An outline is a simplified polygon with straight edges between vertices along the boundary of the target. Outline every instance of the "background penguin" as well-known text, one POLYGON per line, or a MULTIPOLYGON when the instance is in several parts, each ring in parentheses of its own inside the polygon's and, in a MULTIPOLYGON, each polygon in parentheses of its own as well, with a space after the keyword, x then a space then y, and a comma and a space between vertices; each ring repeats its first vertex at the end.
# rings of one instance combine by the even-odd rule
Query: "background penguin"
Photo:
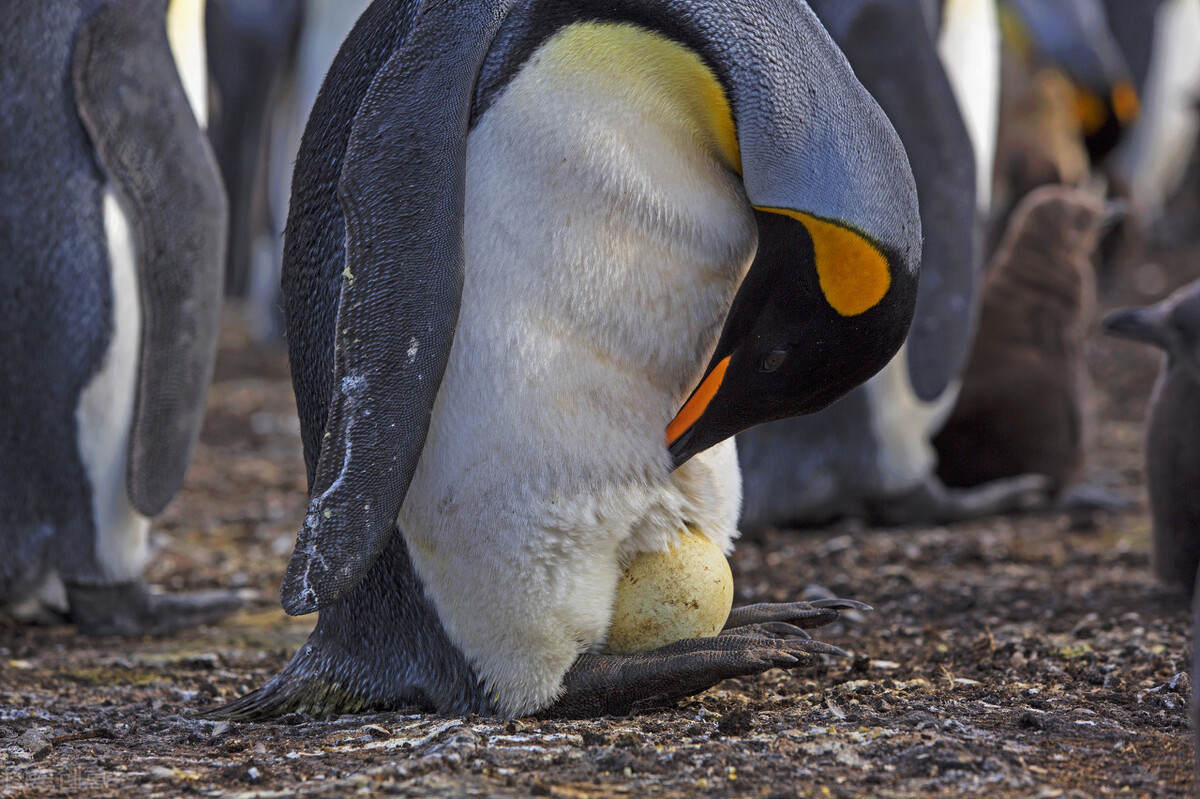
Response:
POLYGON ((937 481, 931 440, 952 407, 974 329, 982 257, 981 228, 988 204, 998 97, 998 30, 992 1, 926 4, 911 0, 821 0, 811 4, 848 57, 856 73, 888 113, 904 141, 917 182, 926 241, 916 315, 908 342, 898 356, 865 386, 814 416, 785 420, 741 433, 738 440, 745 495, 743 529, 796 523, 813 524, 848 515, 888 522, 948 520, 1011 510, 1039 499, 1042 480, 1021 480, 974 492, 949 492, 937 481))
POLYGON ((915 188, 900 141, 807 6, 786 0, 497 1, 434 5, 377 0, 361 18, 331 70, 305 135, 294 183, 284 274, 290 350, 312 498, 282 590, 289 613, 321 612, 316 631, 281 676, 219 713, 235 717, 419 704, 445 712, 598 714, 620 712, 698 691, 725 677, 793 665, 829 648, 755 627, 755 623, 821 623, 836 611, 803 603, 735 609, 727 633, 630 656, 603 652, 615 586, 629 556, 668 547, 687 523, 727 551, 735 532, 740 487, 731 436, 748 425, 822 407, 881 367, 897 350, 912 318, 920 244, 915 188))
POLYGON ((150 518, 163 508, 180 485, 199 426, 213 361, 220 301, 226 207, 219 176, 202 133, 204 84, 201 2, 176 0, 169 9, 165 0, 55 0, 10 4, 4 15, 0 73, 0 249, 8 259, 0 274, 0 341, 6 360, 0 390, 0 541, 0 603, 20 602, 53 576, 65 582, 70 615, 81 632, 97 634, 160 632, 217 617, 233 607, 229 595, 153 596, 141 581, 150 518))
POLYGON ((230 195, 232 223, 226 288, 256 339, 274 342, 281 340, 283 323, 280 275, 290 182, 303 130, 323 80, 341 44, 368 3, 364 0, 217 0, 207 5, 208 46, 213 80, 211 136, 230 195))
POLYGON ((209 136, 229 195, 230 223, 225 285, 227 296, 245 297, 249 291, 256 258, 269 262, 257 268, 269 272, 274 283, 279 279, 276 265, 281 257, 281 228, 276 228, 271 195, 271 158, 283 133, 278 129, 291 105, 289 101, 305 6, 296 0, 208 0, 205 20, 206 48, 211 79, 209 136))
POLYGON ((1152 396, 1146 440, 1146 466, 1153 523, 1155 571, 1161 581, 1189 593, 1193 590, 1200 560, 1200 435, 1200 281, 1182 288, 1160 303, 1145 308, 1116 311, 1105 318, 1103 326, 1107 333, 1160 347, 1166 354, 1166 361, 1152 396))
POLYGON ((1136 121, 1140 108, 1139 100, 1132 73, 1109 27, 1106 13, 1100 0, 1003 0, 1006 39, 1022 59, 1036 70, 1039 65, 1050 65, 1060 70, 1072 81, 1074 88, 1074 107, 1092 163, 1099 164, 1117 147, 1123 134, 1136 121))
POLYGON ((1020 203, 986 277, 980 324, 955 410, 936 439, 939 475, 947 485, 965 487, 1022 474, 1035 473, 1048 476, 1059 491, 1073 482, 1084 460, 1087 398, 1083 345, 1096 303, 1092 260, 1106 216, 1106 205, 1080 190, 1056 186, 1036 189, 1020 203))
MULTIPOLYGON (((1129 185, 1132 200, 1137 210, 1152 223, 1175 210, 1167 207, 1168 200, 1179 186, 1200 134, 1200 114, 1196 108, 1200 98, 1200 49, 1195 45, 1200 39, 1200 3, 1195 0, 1168 0, 1156 5, 1157 13, 1151 16, 1152 4, 1142 10, 1143 28, 1151 27, 1153 43, 1143 90, 1143 111, 1114 167, 1122 180, 1129 185)), ((1195 228, 1194 220, 1179 216, 1185 227, 1195 228)))

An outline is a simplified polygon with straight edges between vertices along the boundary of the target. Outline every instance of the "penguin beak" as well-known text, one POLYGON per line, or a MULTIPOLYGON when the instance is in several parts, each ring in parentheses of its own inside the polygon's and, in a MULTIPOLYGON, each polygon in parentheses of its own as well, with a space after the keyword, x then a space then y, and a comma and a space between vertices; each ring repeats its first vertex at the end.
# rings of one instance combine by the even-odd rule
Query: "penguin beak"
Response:
POLYGON ((1102 326, 1106 333, 1113 336, 1141 342, 1166 349, 1169 345, 1162 332, 1163 321, 1152 307, 1147 309, 1124 309, 1112 312, 1103 319, 1102 326))

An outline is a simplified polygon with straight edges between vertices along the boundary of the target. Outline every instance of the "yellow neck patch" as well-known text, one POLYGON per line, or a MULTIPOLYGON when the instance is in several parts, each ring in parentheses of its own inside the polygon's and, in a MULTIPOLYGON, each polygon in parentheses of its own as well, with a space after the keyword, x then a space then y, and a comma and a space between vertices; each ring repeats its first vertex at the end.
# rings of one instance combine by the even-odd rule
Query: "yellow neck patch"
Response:
POLYGON ((566 67, 593 76, 598 75, 609 76, 637 95, 672 104, 680 119, 689 123, 701 139, 707 141, 731 170, 741 174, 742 165, 735 122, 727 96, 717 77, 696 52, 662 35, 629 23, 586 22, 568 26, 554 36, 547 46, 549 53, 566 67))
POLYGON ((809 214, 788 209, 761 208, 757 210, 788 216, 804 224, 812 240, 820 287, 829 305, 842 316, 856 316, 869 310, 879 303, 887 293, 891 285, 891 274, 887 259, 877 246, 854 230, 809 214))

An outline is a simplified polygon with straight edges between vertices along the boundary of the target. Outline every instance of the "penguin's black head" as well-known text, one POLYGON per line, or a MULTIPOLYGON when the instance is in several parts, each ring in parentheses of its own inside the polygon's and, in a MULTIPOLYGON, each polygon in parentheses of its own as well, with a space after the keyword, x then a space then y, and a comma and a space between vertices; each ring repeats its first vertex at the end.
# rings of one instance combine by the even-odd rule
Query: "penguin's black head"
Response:
POLYGON ((819 411, 873 375, 889 361, 905 338, 911 320, 918 279, 915 272, 889 266, 905 261, 854 232, 814 217, 802 223, 791 215, 759 210, 757 214, 761 242, 754 263, 733 304, 713 362, 706 377, 668 429, 668 444, 675 464, 751 426, 786 417, 819 411), (817 266, 825 259, 838 260, 846 272, 835 276, 817 266))
POLYGON ((1103 328, 1108 334, 1149 344, 1161 348, 1167 353, 1171 365, 1186 369, 1195 381, 1200 381, 1200 280, 1182 288, 1159 303, 1143 308, 1124 309, 1112 312, 1102 321, 1103 328))

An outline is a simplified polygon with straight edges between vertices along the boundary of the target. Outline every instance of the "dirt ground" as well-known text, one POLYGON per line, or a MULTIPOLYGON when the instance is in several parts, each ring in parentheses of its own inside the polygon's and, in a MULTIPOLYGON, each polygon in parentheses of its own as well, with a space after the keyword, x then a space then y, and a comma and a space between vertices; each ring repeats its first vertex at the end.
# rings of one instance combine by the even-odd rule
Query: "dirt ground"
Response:
MULTIPOLYGON (((1090 355, 1100 421, 1091 478, 1134 499, 1133 511, 1087 519, 1034 515, 935 528, 872 529, 850 524, 819 532, 782 531, 739 547, 734 564, 739 601, 781 601, 825 591, 870 602, 877 609, 821 631, 821 637, 854 652, 854 659, 727 683, 669 710, 628 718, 556 723, 388 714, 318 722, 296 717, 274 724, 234 725, 197 720, 196 713, 259 686, 283 665, 311 628, 312 618, 289 619, 278 609, 278 586, 306 500, 294 409, 282 353, 252 347, 232 329, 227 334, 202 442, 184 490, 155 526, 156 555, 148 576, 167 590, 242 587, 252 597, 245 610, 225 624, 167 640, 79 640, 69 628, 0 626, 0 796, 266 796, 367 793, 407 796, 964 796, 1183 796, 1193 794, 1189 723, 1189 617, 1181 598, 1156 586, 1149 569, 1149 531, 1140 455, 1144 414, 1158 359, 1138 346, 1097 338, 1090 355)), ((1124 286, 1109 303, 1145 300, 1200 274, 1200 251, 1156 258, 1119 282, 1124 286)))

